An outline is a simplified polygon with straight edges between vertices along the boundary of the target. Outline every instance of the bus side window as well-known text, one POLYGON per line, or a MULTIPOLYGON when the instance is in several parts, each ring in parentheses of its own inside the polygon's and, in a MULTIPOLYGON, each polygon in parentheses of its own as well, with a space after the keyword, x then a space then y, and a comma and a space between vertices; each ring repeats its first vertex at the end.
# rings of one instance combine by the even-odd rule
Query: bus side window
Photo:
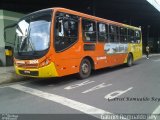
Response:
POLYGON ((135 41, 134 30, 130 29, 128 29, 128 35, 129 43, 134 43, 135 41))
POLYGON ((110 25, 109 26, 109 38, 110 42, 117 42, 118 40, 118 30, 116 26, 110 25))
POLYGON ((78 23, 79 21, 78 16, 68 14, 64 13, 57 13, 56 17, 55 30, 55 50, 58 51, 58 52, 63 50, 69 47, 75 43, 78 39, 78 23))
POLYGON ((83 33, 84 41, 87 42, 96 42, 96 37, 97 39, 96 32, 96 23, 93 21, 85 19, 82 19, 82 25, 83 33))
POLYGON ((120 31, 118 26, 116 26, 116 37, 115 42, 119 43, 120 41, 120 31))
MULTIPOLYGON (((106 26, 106 25, 102 23, 98 23, 98 40, 99 42, 103 42, 107 40, 106 26)), ((108 29, 108 28, 107 27, 107 29, 108 29)))
POLYGON ((121 27, 120 30, 120 42, 123 43, 127 43, 128 39, 127 41, 127 28, 125 28, 121 27))
POLYGON ((105 42, 108 43, 109 41, 109 25, 108 24, 104 25, 106 26, 106 38, 105 42))
POLYGON ((138 30, 136 30, 135 33, 135 37, 136 43, 140 43, 141 39, 141 32, 138 30))

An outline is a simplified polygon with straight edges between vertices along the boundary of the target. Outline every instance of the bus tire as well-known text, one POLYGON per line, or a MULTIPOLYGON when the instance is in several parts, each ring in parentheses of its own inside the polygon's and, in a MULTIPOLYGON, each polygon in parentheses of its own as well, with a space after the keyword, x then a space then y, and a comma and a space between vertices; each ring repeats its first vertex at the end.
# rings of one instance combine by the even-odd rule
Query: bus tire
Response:
POLYGON ((132 54, 129 53, 128 55, 127 62, 127 66, 130 67, 133 65, 133 58, 132 54))
POLYGON ((91 64, 89 60, 85 58, 85 59, 82 60, 79 68, 78 78, 80 79, 84 79, 89 77, 91 73, 91 64))

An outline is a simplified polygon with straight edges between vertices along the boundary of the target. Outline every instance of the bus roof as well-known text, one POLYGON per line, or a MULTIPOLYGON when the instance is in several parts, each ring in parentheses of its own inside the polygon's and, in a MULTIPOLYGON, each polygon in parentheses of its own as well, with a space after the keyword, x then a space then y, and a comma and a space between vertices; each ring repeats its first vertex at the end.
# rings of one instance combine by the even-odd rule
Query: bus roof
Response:
POLYGON ((54 10, 64 12, 73 14, 78 16, 83 17, 94 20, 101 22, 108 23, 106 24, 111 24, 121 26, 132 29, 141 30, 141 28, 125 24, 118 22, 117 22, 110 20, 94 16, 83 13, 68 9, 60 7, 52 7, 54 8, 49 8, 36 11, 27 15, 26 15, 22 18, 20 20, 32 14, 38 13, 43 11, 54 10))
POLYGON ((56 10, 57 11, 65 12, 73 14, 78 16, 83 17, 90 19, 91 19, 102 22, 115 25, 126 27, 132 29, 142 30, 141 29, 140 27, 137 27, 125 24, 118 22, 113 21, 106 19, 94 16, 83 13, 68 9, 59 7, 53 7, 52 9, 56 10))

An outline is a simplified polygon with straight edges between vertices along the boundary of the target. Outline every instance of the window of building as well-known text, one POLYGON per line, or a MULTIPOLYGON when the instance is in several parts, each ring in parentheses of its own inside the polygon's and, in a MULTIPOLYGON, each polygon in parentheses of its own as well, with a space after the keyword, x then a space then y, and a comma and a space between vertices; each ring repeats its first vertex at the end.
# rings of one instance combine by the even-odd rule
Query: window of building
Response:
POLYGON ((97 39, 96 32, 96 23, 93 21, 85 19, 83 19, 82 22, 83 35, 85 43, 86 42, 96 42, 96 37, 97 39))
POLYGON ((71 46, 78 40, 78 24, 79 18, 77 16, 64 13, 57 13, 56 17, 55 34, 55 50, 58 51, 58 52, 70 47, 71 46))

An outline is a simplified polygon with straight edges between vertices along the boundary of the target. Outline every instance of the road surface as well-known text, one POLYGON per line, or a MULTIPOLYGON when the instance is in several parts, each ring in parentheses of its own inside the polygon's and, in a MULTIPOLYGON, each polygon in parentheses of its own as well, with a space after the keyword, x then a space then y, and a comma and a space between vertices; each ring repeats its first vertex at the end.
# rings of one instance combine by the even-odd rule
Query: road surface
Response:
POLYGON ((134 63, 133 67, 125 67, 124 65, 111 68, 107 68, 93 72, 91 76, 87 79, 83 80, 77 80, 74 75, 60 78, 45 79, 37 80, 32 80, 32 77, 30 80, 6 85, 0 86, 0 113, 3 113, 0 118, 5 120, 5 118, 25 120, 62 120, 66 119, 75 120, 84 120, 103 119, 107 120, 114 119, 116 120, 121 119, 135 119, 139 120, 147 118, 149 120, 160 120, 160 101, 160 56, 154 56, 148 60, 144 58, 134 63), (120 118, 115 118, 118 114, 120 118), (135 118, 140 117, 142 118, 135 118))

